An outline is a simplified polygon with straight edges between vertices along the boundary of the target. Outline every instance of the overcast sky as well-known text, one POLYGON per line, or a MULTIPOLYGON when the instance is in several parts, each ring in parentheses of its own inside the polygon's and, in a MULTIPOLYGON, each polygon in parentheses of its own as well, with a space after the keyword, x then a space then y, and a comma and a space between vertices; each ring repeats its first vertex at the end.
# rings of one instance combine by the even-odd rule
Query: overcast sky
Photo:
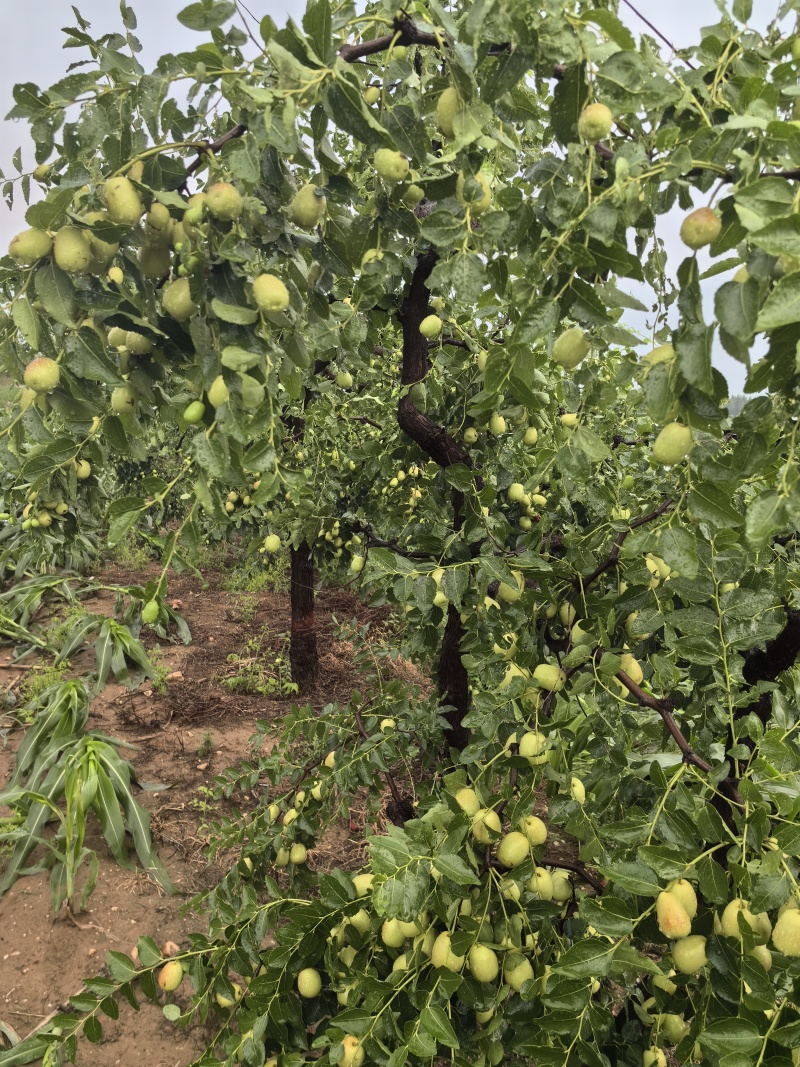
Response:
MULTIPOLYGON (((15 83, 30 81, 44 89, 64 75, 67 65, 86 56, 85 50, 63 48, 63 27, 76 25, 70 0, 0 0, 0 39, 4 40, 3 61, 0 65, 0 115, 5 116, 13 105, 12 89, 15 83)), ((207 36, 184 28, 175 18, 188 0, 129 0, 139 22, 136 34, 144 47, 139 59, 148 70, 161 54, 193 48, 207 36)), ((679 48, 697 41, 699 27, 719 21, 716 0, 637 0, 636 8, 679 48)), ((22 146, 24 166, 33 167, 27 123, 3 121, 0 131, 0 166, 8 179, 15 173, 10 161, 16 148, 22 146)), ((76 7, 91 25, 91 32, 98 36, 121 28, 118 4, 112 0, 77 0, 76 7)), ((281 26, 290 15, 299 22, 305 6, 301 0, 247 0, 247 5, 257 21, 267 13, 281 26)), ((0 247, 5 248, 12 235, 24 227, 25 204, 20 196, 11 213, 0 200, 0 247)), ((732 393, 741 391, 744 375, 742 367, 720 351, 714 359, 728 379, 732 393)), ((754 22, 763 25, 774 13, 776 0, 754 0, 754 22)), ((622 1, 619 14, 636 35, 651 32, 622 1)), ((684 255, 674 234, 669 258, 674 268, 684 255)))

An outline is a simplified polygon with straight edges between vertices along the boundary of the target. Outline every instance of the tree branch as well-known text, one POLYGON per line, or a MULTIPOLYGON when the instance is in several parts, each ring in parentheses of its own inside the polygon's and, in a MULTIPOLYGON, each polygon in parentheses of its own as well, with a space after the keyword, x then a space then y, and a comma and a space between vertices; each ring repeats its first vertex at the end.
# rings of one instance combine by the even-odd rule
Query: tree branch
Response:
POLYGON ((435 562, 438 557, 422 552, 414 552, 403 548, 393 541, 387 541, 379 538, 374 535, 372 527, 368 524, 363 524, 359 522, 355 522, 352 527, 355 532, 363 533, 366 535, 368 547, 378 547, 387 548, 399 555, 409 559, 418 559, 430 562, 435 562))
POLYGON ((674 707, 670 701, 653 697, 642 689, 626 672, 620 670, 616 675, 617 679, 633 694, 641 705, 656 711, 659 715, 673 738, 682 754, 683 762, 696 767, 708 774, 712 771, 713 767, 695 753, 682 733, 672 713, 674 707))
POLYGON ((360 422, 369 425, 381 431, 383 428, 380 424, 368 417, 364 416, 353 416, 337 415, 337 421, 360 422))
POLYGON ((229 141, 242 137, 247 130, 246 125, 239 123, 215 140, 205 144, 193 162, 186 167, 184 180, 179 187, 185 190, 187 179, 198 170, 205 160, 206 155, 210 153, 215 155, 229 141))
POLYGON ((405 46, 416 45, 425 45, 433 47, 441 47, 443 42, 438 35, 420 30, 410 18, 395 19, 393 32, 384 35, 361 43, 357 45, 345 44, 339 49, 339 56, 346 62, 351 63, 371 55, 388 50, 392 44, 405 46))
POLYGON ((558 867, 572 871, 577 874, 598 893, 602 893, 605 888, 605 882, 589 872, 587 868, 582 864, 576 862, 564 860, 559 857, 545 855, 542 858, 541 866, 547 866, 558 867))
POLYGON ((585 589, 617 562, 622 547, 627 537, 633 530, 642 526, 661 516, 673 506, 674 501, 668 497, 655 511, 631 521, 629 529, 620 533, 615 540, 614 545, 608 557, 586 578, 579 576, 574 579, 572 584, 578 589, 585 589))

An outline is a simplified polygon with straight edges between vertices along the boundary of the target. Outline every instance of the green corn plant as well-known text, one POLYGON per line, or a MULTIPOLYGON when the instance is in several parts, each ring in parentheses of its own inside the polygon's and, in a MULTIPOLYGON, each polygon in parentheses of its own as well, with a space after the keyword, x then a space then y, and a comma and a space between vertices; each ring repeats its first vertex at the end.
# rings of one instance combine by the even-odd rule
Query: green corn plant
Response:
POLYGON ((88 696, 84 682, 73 680, 52 686, 41 695, 43 705, 19 748, 16 766, 7 787, 0 792, 0 801, 25 818, 0 834, 0 842, 11 847, 0 884, 0 896, 22 875, 46 867, 51 869, 51 896, 54 912, 66 901, 71 908, 83 908, 93 890, 97 875, 97 857, 84 846, 86 816, 93 810, 115 860, 123 867, 132 868, 126 834, 130 832, 138 860, 168 892, 174 892, 173 884, 157 856, 150 829, 149 813, 135 801, 132 792, 133 772, 130 764, 122 759, 114 746, 123 743, 96 732, 84 732, 88 714, 88 696), (80 897, 76 902, 76 873, 87 860, 91 866, 80 897), (31 869, 25 866, 39 844, 44 847, 46 855, 41 864, 31 869), (56 819, 61 825, 54 836, 45 836, 46 824, 56 819))

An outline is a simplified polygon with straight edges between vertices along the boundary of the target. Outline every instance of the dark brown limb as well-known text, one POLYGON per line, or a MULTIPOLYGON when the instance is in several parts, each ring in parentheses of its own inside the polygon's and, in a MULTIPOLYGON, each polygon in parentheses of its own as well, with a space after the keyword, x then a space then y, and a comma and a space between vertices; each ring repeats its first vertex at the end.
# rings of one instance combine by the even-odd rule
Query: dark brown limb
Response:
POLYGON ((343 45, 339 51, 340 57, 346 62, 351 63, 363 58, 388 50, 392 44, 405 46, 418 45, 425 45, 438 48, 442 45, 441 39, 435 34, 420 30, 411 19, 403 18, 395 21, 395 28, 392 32, 356 45, 350 44, 343 45))
POLYGON ((586 578, 579 576, 572 580, 576 588, 587 588, 612 566, 617 562, 622 547, 627 537, 631 531, 648 523, 661 516, 673 506, 673 499, 666 499, 659 507, 649 514, 640 517, 632 521, 628 530, 620 532, 615 540, 614 545, 608 557, 586 578))
POLYGON ((668 731, 675 741, 686 764, 696 767, 706 773, 710 773, 713 768, 694 751, 682 733, 672 713, 674 708, 670 701, 654 697, 646 692, 623 671, 619 670, 616 675, 617 679, 633 694, 641 705, 656 711, 664 723, 668 731))
MULTIPOLYGON (((391 821, 396 825, 403 825, 406 821, 414 816, 414 809, 410 798, 401 795, 394 778, 391 772, 387 771, 384 775, 393 798, 393 808, 390 814, 391 821)), ((368 740, 370 736, 364 727, 362 715, 358 708, 354 708, 354 714, 358 731, 364 739, 368 740)))
POLYGON ((314 571, 313 554, 308 544, 304 541, 296 548, 292 546, 290 551, 291 565, 290 597, 291 607, 290 662, 292 679, 304 694, 314 687, 318 673, 318 655, 316 637, 314 605, 314 571))
MULTIPOLYGON (((468 743, 469 733, 462 723, 470 704, 468 674, 462 662, 460 647, 464 632, 459 610, 449 603, 438 668, 438 692, 448 726, 447 737, 449 744, 460 750, 468 743)), ((425 379, 428 368, 429 343, 419 330, 420 324, 428 313, 430 294, 427 283, 436 262, 435 250, 420 255, 406 294, 397 314, 402 328, 403 341, 401 383, 410 386, 425 379)), ((443 469, 457 463, 471 467, 470 456, 445 430, 416 407, 407 390, 398 403, 398 425, 419 447, 443 469)), ((462 522, 463 494, 455 490, 452 495, 454 530, 458 530, 462 522)))
POLYGON ((468 676, 461 660, 461 641, 464 633, 459 611, 451 602, 448 606, 447 622, 442 640, 441 651, 437 674, 439 696, 442 704, 447 706, 444 716, 448 724, 447 739, 452 746, 460 751, 466 746, 469 740, 469 732, 463 725, 463 719, 468 711, 470 702, 468 676))
POLYGON ((631 446, 635 446, 641 444, 647 444, 649 439, 646 437, 641 437, 634 439, 626 439, 622 434, 615 434, 612 441, 612 449, 615 449, 622 445, 631 446))
POLYGON ((579 877, 593 888, 598 893, 602 893, 605 888, 605 882, 593 874, 582 864, 575 862, 564 860, 556 856, 549 856, 545 855, 541 861, 543 866, 559 867, 573 872, 579 875, 579 877))
POLYGON ((364 416, 352 416, 338 415, 337 417, 338 421, 358 422, 369 425, 381 431, 383 428, 380 424, 368 417, 364 416))
POLYGON ((198 153, 196 159, 186 167, 186 176, 180 188, 185 188, 186 180, 200 168, 210 152, 213 156, 229 141, 242 137, 247 130, 246 125, 239 123, 215 140, 205 143, 198 153))

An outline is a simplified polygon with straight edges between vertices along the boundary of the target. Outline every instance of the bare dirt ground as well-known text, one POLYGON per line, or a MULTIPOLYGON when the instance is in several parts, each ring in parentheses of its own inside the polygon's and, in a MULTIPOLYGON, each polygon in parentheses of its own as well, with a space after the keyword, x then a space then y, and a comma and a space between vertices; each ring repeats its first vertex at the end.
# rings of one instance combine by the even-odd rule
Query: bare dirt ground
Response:
MULTIPOLYGON (((91 705, 89 726, 137 746, 120 752, 134 765, 139 781, 170 787, 158 792, 136 790, 137 800, 151 812, 153 834, 161 858, 182 895, 169 897, 143 873, 118 868, 95 825, 86 837, 100 859, 100 875, 87 909, 73 920, 51 914, 48 872, 21 878, 0 901, 0 1019, 23 1037, 80 990, 84 978, 102 973, 107 949, 130 953, 140 935, 150 935, 161 945, 169 939, 185 947, 188 933, 203 926, 198 916, 183 917, 180 909, 188 897, 215 884, 237 856, 222 856, 210 865, 202 854, 208 839, 207 824, 216 814, 203 790, 213 788, 214 775, 249 755, 248 743, 258 720, 276 721, 296 698, 231 692, 221 682, 238 671, 229 655, 243 656, 248 640, 269 628, 263 647, 280 650, 289 627, 288 597, 267 592, 243 595, 224 591, 224 575, 210 574, 206 589, 196 577, 185 574, 171 579, 168 594, 191 628, 193 644, 163 644, 159 655, 167 676, 165 693, 156 692, 147 680, 134 691, 110 683, 91 705)), ((164 1019, 158 1006, 145 1002, 138 1014, 122 1003, 119 1021, 103 1020, 104 1041, 90 1047, 83 1041, 77 1060, 99 1067, 147 1063, 149 1067, 184 1067, 202 1052, 209 1034, 198 1028, 182 1032, 164 1019)), ((340 591, 322 592, 318 600, 321 676, 310 703, 321 708, 334 699, 347 699, 353 680, 349 648, 334 639, 333 614, 340 622, 355 617, 380 623, 386 613, 365 609, 355 597, 340 591)), ((327 866, 360 857, 363 834, 345 825, 336 829, 320 862, 327 866)), ((132 573, 111 565, 103 573, 103 580, 115 585, 141 584, 157 571, 132 573)), ((0 752, 0 786, 8 779, 22 732, 15 729, 0 752)), ((9 686, 11 650, 0 648, 0 686, 9 686)), ((111 613, 112 595, 83 601, 87 610, 111 613)), ((86 654, 72 660, 76 674, 91 666, 86 654)))

